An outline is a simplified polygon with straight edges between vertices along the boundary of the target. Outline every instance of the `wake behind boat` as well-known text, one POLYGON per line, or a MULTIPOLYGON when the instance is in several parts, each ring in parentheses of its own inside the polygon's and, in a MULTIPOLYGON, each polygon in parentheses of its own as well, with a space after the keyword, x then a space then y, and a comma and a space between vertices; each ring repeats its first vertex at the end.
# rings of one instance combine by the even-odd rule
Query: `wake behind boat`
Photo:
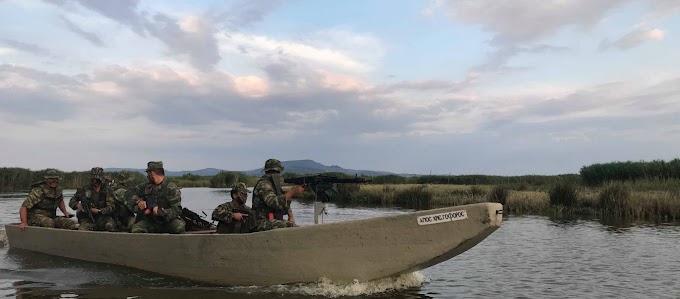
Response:
POLYGON ((375 218, 280 229, 245 234, 143 234, 66 230, 37 227, 28 227, 21 232, 16 224, 5 225, 9 246, 69 258, 133 267, 152 272, 220 285, 270 285, 317 281, 323 277, 337 282, 368 281, 423 269, 451 258, 471 248, 501 226, 503 205, 495 203, 479 203, 375 218))

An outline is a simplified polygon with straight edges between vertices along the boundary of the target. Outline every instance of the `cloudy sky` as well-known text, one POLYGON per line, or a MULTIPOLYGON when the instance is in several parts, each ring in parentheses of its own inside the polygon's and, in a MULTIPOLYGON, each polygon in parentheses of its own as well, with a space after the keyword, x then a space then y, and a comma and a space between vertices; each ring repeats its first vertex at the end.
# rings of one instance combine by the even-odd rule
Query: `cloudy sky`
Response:
POLYGON ((680 0, 607 0, 333 1, 178 1, 0 0, 0 166, 86 170, 93 166, 143 168, 148 160, 164 160, 167 169, 182 170, 210 167, 233 170, 255 169, 270 157, 282 160, 311 159, 327 165, 404 173, 463 174, 545 174, 574 173, 587 164, 612 161, 680 158, 680 0))

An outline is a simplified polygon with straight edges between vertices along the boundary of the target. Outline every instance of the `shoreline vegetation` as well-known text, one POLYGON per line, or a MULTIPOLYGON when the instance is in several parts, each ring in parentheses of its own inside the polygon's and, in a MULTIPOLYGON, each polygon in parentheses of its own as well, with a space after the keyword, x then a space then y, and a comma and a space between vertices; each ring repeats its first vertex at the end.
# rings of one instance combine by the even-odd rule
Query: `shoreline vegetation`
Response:
MULTIPOLYGON (((534 214, 565 218, 580 217, 638 219, 665 222, 680 222, 680 159, 675 159, 667 162, 662 160, 647 162, 616 162, 583 166, 579 174, 507 176, 469 175, 429 175, 410 177, 387 175, 365 178, 373 180, 368 184, 339 184, 333 188, 337 192, 331 200, 339 204, 352 205, 397 207, 424 209, 491 201, 503 203, 507 214, 534 214)), ((237 182, 244 182, 252 188, 260 177, 252 177, 241 172, 223 171, 214 176, 184 175, 167 179, 181 187, 199 187, 226 188, 237 182)), ((28 191, 30 185, 41 180, 46 170, 34 171, 22 168, 0 168, 0 192, 28 191)), ((68 189, 75 189, 85 184, 89 178, 89 171, 76 172, 61 172, 61 185, 68 189)), ((146 181, 145 174, 132 172, 136 184, 146 181)), ((300 200, 309 201, 314 199, 314 193, 305 192, 300 200)), ((343 173, 325 173, 340 177, 354 177, 343 173)), ((283 173, 284 177, 301 176, 293 173, 283 173)))

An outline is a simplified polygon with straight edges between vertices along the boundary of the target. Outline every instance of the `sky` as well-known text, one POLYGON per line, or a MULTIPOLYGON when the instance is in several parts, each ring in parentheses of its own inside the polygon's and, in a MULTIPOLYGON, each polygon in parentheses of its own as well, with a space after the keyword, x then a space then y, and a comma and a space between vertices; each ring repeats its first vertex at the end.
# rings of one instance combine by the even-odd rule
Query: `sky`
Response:
POLYGON ((307 1, 176 1, 0 0, 0 166, 37 169, 86 170, 94 166, 144 168, 147 161, 162 160, 168 170, 190 170, 211 167, 230 170, 248 170, 263 166, 265 159, 276 158, 283 161, 305 159, 346 168, 421 174, 479 174, 512 175, 577 173, 585 164, 680 158, 680 0, 559 0, 307 1))

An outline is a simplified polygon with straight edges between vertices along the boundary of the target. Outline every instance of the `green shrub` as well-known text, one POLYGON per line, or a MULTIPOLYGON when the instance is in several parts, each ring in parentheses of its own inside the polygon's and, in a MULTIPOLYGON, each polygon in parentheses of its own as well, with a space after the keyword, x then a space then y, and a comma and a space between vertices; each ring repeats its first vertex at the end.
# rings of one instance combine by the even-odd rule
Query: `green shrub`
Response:
POLYGON ((475 185, 476 186, 471 186, 469 190, 471 195, 474 197, 483 197, 487 195, 487 191, 483 188, 475 185))
POLYGON ((396 191, 394 195, 394 204, 405 207, 416 209, 429 209, 431 198, 432 200, 432 194, 427 189, 427 185, 420 185, 414 187, 396 191))
POLYGON ((509 189, 503 186, 495 186, 488 195, 488 201, 492 202, 501 203, 502 205, 506 205, 508 196, 509 196, 509 189))
POLYGON ((629 188, 620 183, 611 183, 601 191, 599 195, 599 204, 603 216, 620 217, 624 217, 629 216, 631 209, 631 192, 629 188))
POLYGON ((551 205, 564 206, 575 206, 578 199, 578 195, 575 184, 570 182, 561 182, 552 187, 549 191, 549 199, 551 205))

